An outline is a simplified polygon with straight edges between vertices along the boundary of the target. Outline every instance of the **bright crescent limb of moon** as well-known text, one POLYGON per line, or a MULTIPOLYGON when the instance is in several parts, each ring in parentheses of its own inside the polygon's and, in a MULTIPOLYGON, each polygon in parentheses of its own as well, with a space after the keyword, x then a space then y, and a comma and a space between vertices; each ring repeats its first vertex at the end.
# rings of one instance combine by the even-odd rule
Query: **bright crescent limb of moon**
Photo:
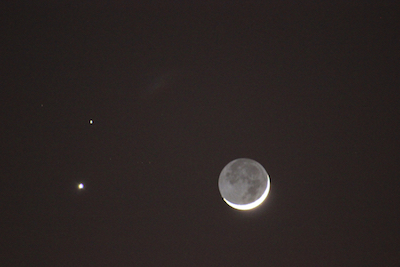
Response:
POLYGON ((224 198, 224 200, 227 204, 236 209, 241 210, 248 210, 253 209, 262 204, 267 197, 270 190, 270 185, 269 176, 268 179, 267 187, 263 194, 260 198, 255 201, 251 203, 242 205, 233 203, 224 198))

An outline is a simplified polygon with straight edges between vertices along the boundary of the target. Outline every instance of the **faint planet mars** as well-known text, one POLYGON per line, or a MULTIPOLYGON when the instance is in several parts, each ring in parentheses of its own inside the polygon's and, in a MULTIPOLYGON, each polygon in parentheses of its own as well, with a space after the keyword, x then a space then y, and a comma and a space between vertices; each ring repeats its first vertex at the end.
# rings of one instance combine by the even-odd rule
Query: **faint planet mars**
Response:
POLYGON ((234 160, 227 164, 222 171, 219 177, 219 189, 222 197, 227 204, 236 209, 241 210, 250 210, 260 205, 267 197, 270 189, 270 178, 266 171, 261 164, 251 159, 243 158, 234 160))

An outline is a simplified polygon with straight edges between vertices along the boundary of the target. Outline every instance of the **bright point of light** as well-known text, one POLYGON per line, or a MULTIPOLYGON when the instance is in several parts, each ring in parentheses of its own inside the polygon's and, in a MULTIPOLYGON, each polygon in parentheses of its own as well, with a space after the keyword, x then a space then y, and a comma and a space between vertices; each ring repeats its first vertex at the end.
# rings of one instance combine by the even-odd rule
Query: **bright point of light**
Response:
POLYGON ((78 185, 78 189, 83 189, 84 187, 85 186, 81 183, 78 185))
POLYGON ((93 124, 93 120, 92 119, 88 121, 90 122, 88 123, 93 124))

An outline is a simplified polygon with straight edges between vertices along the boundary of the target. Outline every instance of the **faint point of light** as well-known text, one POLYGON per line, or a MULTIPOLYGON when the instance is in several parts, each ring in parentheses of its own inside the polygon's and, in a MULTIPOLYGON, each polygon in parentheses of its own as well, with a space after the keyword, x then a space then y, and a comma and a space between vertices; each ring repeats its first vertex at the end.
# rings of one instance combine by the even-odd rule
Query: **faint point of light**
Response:
POLYGON ((91 118, 89 121, 90 124, 93 124, 93 120, 91 118))
POLYGON ((240 210, 249 210, 253 209, 262 204, 267 197, 270 190, 270 180, 268 175, 267 185, 266 189, 262 196, 260 198, 253 202, 248 204, 237 204, 230 202, 224 198, 223 199, 227 204, 233 208, 240 210))
POLYGON ((80 183, 78 186, 78 189, 83 189, 84 188, 84 184, 80 183))

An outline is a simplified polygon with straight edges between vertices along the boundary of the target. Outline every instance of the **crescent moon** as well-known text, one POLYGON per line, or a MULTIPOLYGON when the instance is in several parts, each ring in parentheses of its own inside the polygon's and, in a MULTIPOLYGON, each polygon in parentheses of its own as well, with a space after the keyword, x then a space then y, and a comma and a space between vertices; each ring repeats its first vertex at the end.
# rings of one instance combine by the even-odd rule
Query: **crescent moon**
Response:
POLYGON ((250 210, 255 208, 262 204, 268 196, 270 189, 270 179, 268 174, 261 164, 251 159, 243 158, 239 158, 228 163, 221 172, 219 180, 219 190, 224 201, 233 208, 239 210, 250 210))

